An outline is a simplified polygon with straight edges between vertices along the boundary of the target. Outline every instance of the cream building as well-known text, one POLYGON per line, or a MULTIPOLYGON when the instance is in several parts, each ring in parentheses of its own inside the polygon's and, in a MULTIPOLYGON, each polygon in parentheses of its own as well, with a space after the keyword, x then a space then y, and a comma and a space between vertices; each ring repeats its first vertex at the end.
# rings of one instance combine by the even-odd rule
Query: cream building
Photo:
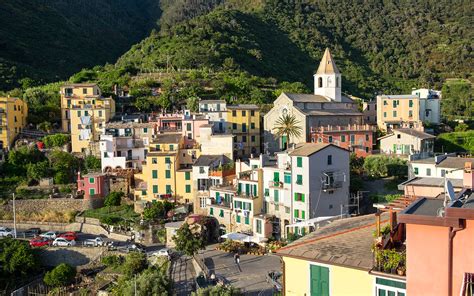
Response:
POLYGON ((410 128, 423 131, 422 119, 420 116, 420 99, 415 95, 379 95, 377 98, 377 125, 380 130, 386 131, 398 128, 410 128))
POLYGON ((328 48, 326 50, 314 77, 314 94, 300 94, 282 93, 274 102, 274 107, 264 116, 264 150, 271 152, 279 151, 288 147, 288 142, 297 143, 310 142, 310 132, 311 128, 330 125, 340 125, 359 124, 363 124, 363 115, 357 110, 357 103, 350 98, 341 94, 342 79, 341 75, 328 48), (284 136, 280 138, 275 138, 277 121, 284 114, 289 114, 294 116, 302 129, 301 137, 288 139, 284 136))
POLYGON ((104 132, 105 125, 115 114, 115 101, 111 98, 104 98, 99 87, 95 84, 68 84, 61 87, 60 93, 61 95, 61 106, 62 128, 65 132, 70 132, 71 136, 72 153, 86 153, 99 154, 99 150, 98 143, 100 139, 100 135, 104 132))
MULTIPOLYGON (((18 98, 6 97, 0 97, 0 152, 4 149, 9 149, 13 145, 15 140, 17 136, 27 124, 28 108, 26 102, 18 98)), ((4 159, 0 155, 0 160, 4 159)))
POLYGON ((405 155, 405 156, 414 155, 418 158, 425 158, 433 155, 435 136, 419 131, 412 129, 404 128, 402 129, 398 129, 392 130, 392 133, 380 138, 380 149, 382 153, 388 154, 405 155))

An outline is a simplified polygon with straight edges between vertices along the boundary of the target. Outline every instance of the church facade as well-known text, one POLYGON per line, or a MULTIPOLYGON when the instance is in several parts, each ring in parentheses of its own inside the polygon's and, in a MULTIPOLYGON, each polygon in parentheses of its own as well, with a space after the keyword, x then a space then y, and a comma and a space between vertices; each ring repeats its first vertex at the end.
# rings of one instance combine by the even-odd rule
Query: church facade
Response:
POLYGON ((282 93, 274 102, 274 107, 264 116, 264 149, 270 153, 283 150, 287 148, 289 144, 297 144, 311 141, 311 128, 337 125, 342 126, 352 124, 363 124, 363 114, 358 111, 356 102, 349 98, 341 94, 342 78, 329 50, 327 48, 314 77, 314 94, 302 94, 282 93), (287 139, 286 136, 280 137, 276 137, 276 123, 281 116, 287 114, 294 116, 301 128, 301 133, 300 137, 287 139))

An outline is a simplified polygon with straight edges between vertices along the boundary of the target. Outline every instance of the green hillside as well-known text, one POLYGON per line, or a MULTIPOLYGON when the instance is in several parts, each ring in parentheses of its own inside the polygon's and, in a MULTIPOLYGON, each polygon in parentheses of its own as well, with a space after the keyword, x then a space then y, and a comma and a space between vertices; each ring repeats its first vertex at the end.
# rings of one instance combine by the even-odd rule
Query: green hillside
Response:
POLYGON ((18 78, 27 77, 43 81, 52 81, 67 77, 85 67, 89 67, 107 62, 113 62, 133 44, 139 41, 149 34, 151 30, 155 26, 160 14, 160 10, 156 0, 48 0, 3 0, 0 5, 0 90, 9 89, 18 85, 18 78))

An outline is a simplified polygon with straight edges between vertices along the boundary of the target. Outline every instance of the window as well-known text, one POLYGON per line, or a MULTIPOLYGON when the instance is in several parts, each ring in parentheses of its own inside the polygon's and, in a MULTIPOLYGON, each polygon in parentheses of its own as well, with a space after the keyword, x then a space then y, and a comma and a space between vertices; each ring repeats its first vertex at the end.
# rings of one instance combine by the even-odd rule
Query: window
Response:
POLYGON ((381 278, 376 277, 376 295, 379 296, 405 296, 406 294, 406 284, 403 282, 381 278))
POLYGON ((276 204, 274 206, 275 211, 279 211, 279 206, 280 205, 276 204))
POLYGON ((171 185, 166 185, 166 194, 171 194, 171 192, 172 194, 171 185))
POLYGON ((236 110, 233 110, 232 112, 232 116, 234 117, 238 116, 236 114, 236 110))
POLYGON ((155 149, 156 147, 156 151, 160 151, 161 150, 160 145, 156 145, 155 149))
POLYGON ((297 175, 296 184, 301 185, 303 185, 303 176, 301 175, 297 175))
POLYGON ((301 212, 301 218, 304 219, 305 219, 305 212, 303 209, 301 212))
POLYGON ((256 232, 260 234, 262 234, 262 220, 258 219, 256 221, 256 232))
POLYGON ((185 172, 185 180, 190 180, 190 176, 191 178, 190 174, 191 176, 190 172, 185 172))
POLYGON ((297 167, 301 168, 303 166, 302 163, 302 157, 297 157, 297 167))
POLYGON ((411 110, 409 110, 409 115, 408 115, 410 118, 413 117, 413 111, 411 110))
POLYGON ((328 155, 327 158, 327 165, 332 165, 332 155, 328 155))
POLYGON ((393 117, 397 117, 397 111, 393 111, 393 117))
POLYGON ((413 107, 413 100, 409 100, 409 106, 410 108, 413 107))
POLYGON ((172 144, 169 145, 169 150, 172 151, 174 151, 174 145, 172 144))
POLYGON ((89 115, 87 110, 83 113, 86 113, 83 115, 88 116, 89 115))
POLYGON ((170 179, 171 177, 171 171, 169 170, 167 170, 166 169, 165 174, 166 179, 170 179))
POLYGON ((245 143, 247 142, 247 136, 242 136, 242 142, 245 143))
POLYGON ((143 128, 143 133, 147 133, 148 132, 148 128, 143 128))
POLYGON ((87 88, 83 88, 83 94, 87 94, 87 88))
POLYGON ((305 195, 302 193, 294 193, 294 200, 297 201, 304 202, 305 200, 305 195))
POLYGON ((296 209, 294 211, 294 216, 295 218, 299 218, 299 211, 300 210, 296 209))
POLYGON ((147 191, 146 190, 142 190, 141 194, 142 192, 142 196, 143 196, 147 195, 147 191))
POLYGON ((339 77, 336 77, 336 87, 339 88, 340 87, 339 84, 339 77))
POLYGON ((247 216, 245 216, 245 224, 248 225, 250 224, 250 218, 247 214, 247 216))
POLYGON ((269 196, 269 189, 267 188, 265 188, 264 196, 265 194, 265 196, 269 196))
POLYGON ((429 168, 426 169, 426 174, 427 176, 431 176, 431 169, 429 168))
POLYGON ((236 221, 237 223, 241 223, 241 216, 240 215, 236 215, 236 221))
POLYGON ((250 129, 255 129, 255 123, 251 122, 250 125, 250 129))
POLYGON ((419 171, 418 167, 415 167, 414 170, 414 174, 417 175, 418 175, 419 171))
POLYGON ((98 116, 101 117, 102 117, 102 112, 100 109, 98 112, 98 116))
POLYGON ((191 123, 187 123, 186 126, 187 131, 191 131, 191 123))
POLYGON ((94 188, 90 188, 89 191, 89 195, 91 196, 95 195, 95 189, 94 188))
POLYGON ((384 105, 388 105, 388 101, 386 100, 384 100, 384 105))
POLYGON ((279 201, 279 192, 276 188, 274 191, 274 202, 278 203, 279 201))
POLYGON ((242 111, 242 117, 245 117, 246 115, 246 111, 242 111))
POLYGON ((237 124, 235 123, 232 124, 232 129, 235 130, 237 130, 237 124))
POLYGON ((219 213, 219 217, 224 217, 224 213, 223 209, 220 209, 219 213))
POLYGON ((247 130, 246 124, 244 122, 242 125, 242 132, 246 132, 247 130))
POLYGON ((284 183, 289 184, 291 183, 291 174, 289 174, 285 173, 284 176, 284 183))
POLYGON ((396 108, 398 104, 397 105, 398 101, 397 100, 393 100, 395 101, 392 101, 393 105, 393 108, 396 108))
POLYGON ((251 142, 255 142, 255 136, 251 136, 251 142))
POLYGON ((387 113, 385 111, 383 114, 383 117, 387 117, 387 113))
POLYGON ((152 170, 152 177, 153 179, 157 179, 158 177, 158 171, 156 170, 152 170))
POLYGON ((170 157, 166 157, 165 159, 165 163, 168 164, 172 163, 171 162, 171 161, 170 157))
POLYGON ((153 193, 156 194, 158 193, 158 185, 153 185, 153 193))
POLYGON ((328 137, 328 142, 331 143, 333 142, 333 137, 331 136, 328 137))
POLYGON ((211 208, 210 207, 210 212, 209 212, 212 217, 214 215, 214 211, 213 210, 215 209, 211 208))
POLYGON ((397 139, 400 139, 401 138, 401 134, 397 134, 397 139))
POLYGON ((273 181, 275 182, 279 182, 280 181, 280 177, 279 172, 274 172, 274 176, 273 181))
POLYGON ((81 117, 81 111, 77 111, 77 116, 80 117, 81 117))
POLYGON ((319 77, 318 80, 318 87, 321 88, 322 88, 323 82, 322 77, 319 77))
POLYGON ((345 135, 341 135, 341 142, 345 142, 346 140, 346 139, 345 135))
POLYGON ((441 171, 441 177, 444 177, 446 173, 446 172, 443 168, 441 171))
POLYGON ((355 135, 351 134, 353 135, 350 135, 350 140, 351 144, 354 144, 355 142, 355 135))
POLYGON ((89 182, 90 184, 94 184, 95 182, 95 178, 89 178, 89 182))
POLYGON ((204 174, 205 172, 205 171, 204 167, 199 167, 199 172, 200 174, 204 174))
POLYGON ((369 141, 369 134, 366 134, 365 137, 366 141, 369 141))
POLYGON ((311 295, 330 295, 329 290, 329 268, 327 267, 320 266, 311 264, 310 267, 310 291, 311 295))
POLYGON ((290 214, 290 209, 291 211, 290 207, 285 207, 285 212, 286 214, 290 214))
POLYGON ((157 164, 157 158, 152 158, 152 164, 157 164))

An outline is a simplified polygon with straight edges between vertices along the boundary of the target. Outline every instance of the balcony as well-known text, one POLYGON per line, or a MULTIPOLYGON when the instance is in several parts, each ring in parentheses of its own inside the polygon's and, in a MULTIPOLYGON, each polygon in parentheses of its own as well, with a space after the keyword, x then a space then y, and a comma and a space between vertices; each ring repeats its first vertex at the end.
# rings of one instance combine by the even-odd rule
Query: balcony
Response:
POLYGON ((215 198, 211 198, 210 201, 211 199, 211 205, 216 206, 232 209, 231 208, 232 203, 229 201, 226 202, 226 201, 221 198, 220 202, 217 202, 215 198))
POLYGON ((253 200, 258 198, 258 196, 251 193, 250 194, 237 192, 236 198, 241 198, 253 200))
POLYGON ((373 259, 374 271, 390 274, 396 274, 400 276, 405 276, 406 272, 406 249, 403 243, 404 231, 404 224, 397 224, 392 230, 389 223, 381 229, 379 235, 376 234, 374 245, 373 259))
POLYGON ((139 156, 126 156, 126 161, 137 161, 139 160, 139 156))
POLYGON ((284 185, 283 182, 277 181, 269 181, 268 184, 269 187, 276 188, 283 188, 284 185))
MULTIPOLYGON (((325 191, 332 191, 342 187, 343 182, 341 181, 334 181, 327 183, 323 183, 322 188, 325 191)), ((297 184, 299 184, 298 181, 297 184)))

